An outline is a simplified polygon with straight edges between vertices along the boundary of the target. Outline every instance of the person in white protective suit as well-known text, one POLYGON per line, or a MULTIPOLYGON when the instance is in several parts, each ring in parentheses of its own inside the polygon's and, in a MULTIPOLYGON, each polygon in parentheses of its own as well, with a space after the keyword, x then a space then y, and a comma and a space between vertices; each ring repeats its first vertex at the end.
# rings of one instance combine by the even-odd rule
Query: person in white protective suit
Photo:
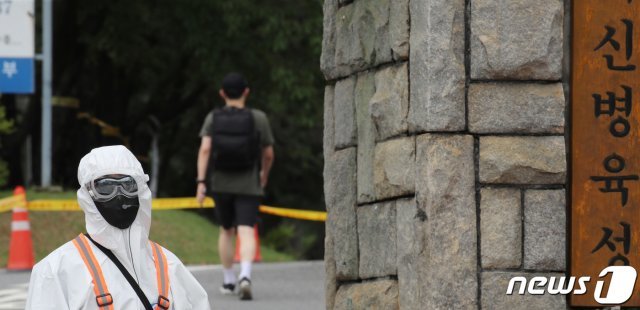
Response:
POLYGON ((78 179, 80 186, 77 192, 78 202, 85 214, 87 234, 79 236, 58 248, 37 264, 32 270, 26 309, 42 310, 47 309, 199 309, 211 309, 204 289, 174 254, 148 240, 151 221, 151 192, 147 185, 148 177, 133 154, 123 146, 109 146, 94 149, 81 159, 78 169, 78 179), (120 268, 113 259, 119 260, 120 268), (129 280, 125 275, 128 271, 129 280))

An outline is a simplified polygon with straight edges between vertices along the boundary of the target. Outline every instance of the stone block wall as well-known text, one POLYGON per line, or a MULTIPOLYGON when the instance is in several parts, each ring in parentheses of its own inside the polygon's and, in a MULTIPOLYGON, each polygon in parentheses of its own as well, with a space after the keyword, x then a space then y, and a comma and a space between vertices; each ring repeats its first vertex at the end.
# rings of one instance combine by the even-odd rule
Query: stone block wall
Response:
POLYGON ((328 213, 325 246, 327 309, 565 309, 566 303, 564 296, 505 296, 508 280, 514 276, 558 275, 566 272, 566 183, 567 173, 565 128, 567 103, 563 83, 566 47, 565 0, 351 0, 324 0, 324 31, 321 67, 326 79, 324 119, 325 196, 328 213))

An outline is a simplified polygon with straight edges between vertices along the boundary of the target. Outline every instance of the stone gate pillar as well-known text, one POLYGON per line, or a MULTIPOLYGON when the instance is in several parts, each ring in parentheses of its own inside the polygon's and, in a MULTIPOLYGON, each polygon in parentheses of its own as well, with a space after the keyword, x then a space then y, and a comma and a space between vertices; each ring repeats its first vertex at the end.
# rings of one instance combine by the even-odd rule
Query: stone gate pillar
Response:
POLYGON ((566 165, 564 69, 566 4, 563 0, 324 0, 324 32, 321 67, 327 81, 324 108, 324 188, 328 216, 325 245, 327 309, 566 309, 565 296, 505 296, 506 285, 512 276, 563 275, 566 269, 565 204, 566 165))

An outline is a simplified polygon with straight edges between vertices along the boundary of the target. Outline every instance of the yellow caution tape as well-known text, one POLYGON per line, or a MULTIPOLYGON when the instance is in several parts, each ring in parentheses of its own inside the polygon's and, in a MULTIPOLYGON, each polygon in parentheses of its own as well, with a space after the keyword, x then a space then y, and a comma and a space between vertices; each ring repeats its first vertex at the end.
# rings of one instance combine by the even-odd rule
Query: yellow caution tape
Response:
MULTIPOLYGON (((66 200, 35 200, 29 202, 29 210, 36 211, 79 211, 81 210, 76 200, 70 199, 66 200)), ((157 210, 185 209, 194 208, 199 208, 200 205, 195 198, 160 198, 152 200, 152 209, 157 210)), ((201 206, 209 208, 213 208, 213 201, 211 198, 207 198, 201 206)))
POLYGON ((39 200, 29 201, 28 206, 29 211, 79 211, 81 210, 78 204, 77 200, 69 199, 61 199, 59 200, 39 200))
POLYGON ((24 194, 20 195, 16 195, 1 199, 0 200, 0 213, 9 211, 11 210, 15 207, 19 207, 26 208, 25 204, 26 200, 24 196, 24 194))
POLYGON ((259 210, 263 213, 278 216, 291 218, 304 220, 319 221, 326 221, 327 216, 326 212, 319 211, 303 210, 280 208, 265 206, 260 206, 259 210))
POLYGON ((80 105, 80 102, 78 98, 71 97, 53 96, 52 95, 51 104, 52 106, 59 107, 73 108, 78 109, 80 105))
MULTIPOLYGON (((160 210, 183 209, 196 208, 200 208, 202 206, 197 202, 196 197, 186 197, 184 198, 158 198, 152 200, 152 209, 160 210)), ((207 197, 203 203, 202 207, 208 208, 214 208, 214 203, 211 198, 207 197)))
MULTIPOLYGON (((213 208, 214 204, 213 200, 207 197, 201 206, 194 197, 186 197, 184 198, 161 198, 153 199, 152 204, 152 209, 157 210, 188 209, 198 208, 202 207, 207 208, 213 208)), ((267 214, 296 219, 315 221, 325 221, 327 216, 326 212, 321 211, 303 210, 292 209, 267 206, 260 206, 260 212, 267 214)), ((76 200, 73 199, 59 200, 36 200, 28 202, 28 209, 32 211, 79 211, 81 210, 76 200)), ((0 213, 8 211, 17 206, 24 207, 25 200, 23 196, 12 196, 0 200, 0 213)))

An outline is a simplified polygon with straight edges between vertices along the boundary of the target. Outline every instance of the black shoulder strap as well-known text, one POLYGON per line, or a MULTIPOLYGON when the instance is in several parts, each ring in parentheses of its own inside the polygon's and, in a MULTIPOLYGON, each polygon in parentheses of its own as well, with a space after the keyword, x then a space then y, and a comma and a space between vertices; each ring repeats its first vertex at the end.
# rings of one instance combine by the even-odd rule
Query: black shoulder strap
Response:
POLYGON ((113 252, 101 245, 95 241, 87 234, 84 235, 97 247, 114 263, 124 276, 134 290, 137 295, 144 306, 146 310, 153 310, 153 309, 149 301, 140 287, 130 274, 122 264, 115 256, 113 252))

